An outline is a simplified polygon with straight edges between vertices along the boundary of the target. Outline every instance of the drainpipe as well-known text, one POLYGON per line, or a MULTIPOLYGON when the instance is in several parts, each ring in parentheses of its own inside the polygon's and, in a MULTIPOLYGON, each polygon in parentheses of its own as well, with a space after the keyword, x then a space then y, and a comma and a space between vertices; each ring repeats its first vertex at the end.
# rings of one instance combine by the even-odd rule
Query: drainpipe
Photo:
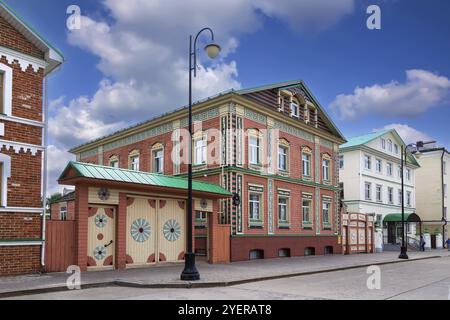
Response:
POLYGON ((43 207, 42 227, 41 228, 42 232, 41 259, 41 272, 45 272, 45 252, 46 230, 46 217, 47 195, 47 155, 48 139, 47 141, 48 133, 48 81, 47 76, 44 79, 44 117, 43 142, 44 153, 43 158, 43 168, 42 185, 43 207))
POLYGON ((445 247, 445 240, 446 242, 445 235, 445 228, 447 224, 447 221, 445 215, 445 199, 444 180, 444 157, 446 151, 444 147, 442 150, 441 161, 441 178, 442 198, 442 220, 444 223, 442 227, 442 235, 443 247, 445 247))

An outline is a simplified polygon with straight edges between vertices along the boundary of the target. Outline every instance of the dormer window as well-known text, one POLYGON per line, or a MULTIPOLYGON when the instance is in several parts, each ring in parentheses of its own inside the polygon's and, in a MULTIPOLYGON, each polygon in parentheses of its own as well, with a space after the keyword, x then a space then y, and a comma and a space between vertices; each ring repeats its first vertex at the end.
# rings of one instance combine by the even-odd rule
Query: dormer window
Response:
POLYGON ((298 119, 299 115, 299 105, 295 102, 291 102, 291 116, 293 117, 297 117, 298 119))

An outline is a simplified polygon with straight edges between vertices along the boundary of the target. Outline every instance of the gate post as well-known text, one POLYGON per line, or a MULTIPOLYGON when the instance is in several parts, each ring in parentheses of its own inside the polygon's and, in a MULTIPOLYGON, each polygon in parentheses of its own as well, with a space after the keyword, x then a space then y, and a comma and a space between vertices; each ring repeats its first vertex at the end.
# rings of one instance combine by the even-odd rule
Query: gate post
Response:
POLYGON ((80 268, 81 271, 87 271, 87 256, 88 234, 88 187, 85 185, 77 185, 75 191, 75 210, 76 228, 75 226, 76 234, 76 263, 80 268))
POLYGON ((115 234, 116 242, 115 247, 116 253, 115 251, 116 260, 115 269, 126 269, 126 227, 127 205, 127 198, 125 193, 121 192, 119 194, 119 204, 117 208, 116 219, 116 236, 115 234))

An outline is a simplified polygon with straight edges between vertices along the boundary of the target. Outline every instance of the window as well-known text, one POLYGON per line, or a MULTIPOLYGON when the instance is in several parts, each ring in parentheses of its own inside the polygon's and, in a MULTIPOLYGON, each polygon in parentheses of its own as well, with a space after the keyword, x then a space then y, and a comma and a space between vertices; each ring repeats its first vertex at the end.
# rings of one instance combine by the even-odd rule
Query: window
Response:
POLYGON ((383 138, 381 138, 381 145, 382 149, 386 149, 386 140, 383 138))
POLYGON ((261 221, 261 194, 257 193, 250 193, 249 198, 249 205, 250 221, 261 221))
POLYGON ((278 221, 281 222, 287 223, 288 221, 288 200, 290 200, 286 197, 278 197, 278 221))
POLYGON ((331 204, 330 200, 323 200, 322 205, 322 218, 323 224, 329 224, 330 222, 330 210, 331 204))
POLYGON ((322 161, 322 177, 323 181, 327 182, 330 181, 330 166, 331 162, 329 156, 327 155, 322 156, 324 157, 322 161))
POLYGON ((389 204, 393 204, 393 189, 392 187, 388 187, 388 202, 389 204))
POLYGON ((339 155, 339 168, 342 169, 344 168, 344 155, 339 155))
POLYGON ((394 150, 395 154, 398 154, 399 152, 399 148, 397 144, 394 144, 394 150))
POLYGON ((387 174, 388 176, 392 176, 392 172, 393 174, 392 169, 393 171, 392 167, 393 167, 392 163, 390 163, 388 162, 386 166, 387 168, 387 174))
POLYGON ((370 182, 366 182, 365 185, 365 199, 367 200, 371 200, 371 184, 370 182))
POLYGON ((289 144, 286 140, 282 139, 281 138, 278 150, 278 169, 282 171, 288 171, 289 165, 289 144))
POLYGON ((302 152, 302 173, 304 177, 311 177, 311 151, 309 148, 305 147, 302 152))
POLYGON ((339 183, 340 195, 340 199, 343 200, 344 198, 344 183, 342 182, 339 183))
POLYGON ((137 171, 139 171, 140 167, 140 160, 139 151, 137 150, 133 150, 129 155, 129 169, 137 171))
POLYGON ((382 202, 382 186, 380 185, 376 185, 376 201, 381 202, 382 202))
POLYGON ((299 107, 297 103, 293 102, 291 104, 291 116, 296 117, 298 118, 299 116, 299 107))
POLYGON ((402 201, 402 190, 400 189, 398 189, 398 204, 401 205, 402 201))
POLYGON ((154 150, 152 151, 153 157, 153 172, 158 173, 163 173, 164 169, 163 167, 164 165, 164 150, 162 149, 157 149, 159 150, 154 150))
POLYGON ((5 96, 4 92, 5 84, 4 86, 5 78, 4 73, 0 71, 0 113, 4 113, 4 94, 5 96))
POLYGON ((11 176, 11 157, 0 153, 0 206, 3 207, 7 207, 7 192, 8 188, 7 186, 8 180, 11 176))
POLYGON ((380 159, 376 159, 376 172, 378 173, 382 173, 382 160, 380 159))
POLYGON ((61 206, 60 209, 60 220, 65 221, 67 220, 67 207, 63 206, 61 206))
POLYGON ((367 170, 371 170, 371 157, 367 155, 364 155, 364 168, 367 170))
POLYGON ((0 114, 11 115, 12 103, 12 68, 4 64, 0 64, 0 114))
POLYGON ((410 169, 406 169, 406 179, 407 181, 411 181, 411 170, 410 169))
POLYGON ((309 223, 311 222, 310 218, 311 206, 312 201, 309 199, 303 199, 302 202, 302 217, 303 223, 309 223))
POLYGON ((397 166, 397 174, 398 178, 401 178, 401 167, 399 166, 397 166))
POLYGON ((194 139, 194 165, 199 165, 206 164, 207 158, 207 144, 206 135, 202 133, 197 133, 195 138, 194 139))
POLYGON ((412 203, 411 195, 411 191, 407 191, 406 194, 406 205, 409 207, 411 207, 411 201, 412 203))
POLYGON ((249 160, 250 164, 260 164, 260 140, 258 136, 249 136, 249 160))
POLYGON ((387 141, 388 149, 389 152, 392 152, 393 143, 392 142, 389 138, 387 141))
POLYGON ((207 218, 207 213, 202 211, 196 211, 195 215, 195 219, 198 221, 203 222, 205 222, 207 218))
POLYGON ((114 155, 109 158, 109 166, 115 168, 119 168, 119 160, 118 156, 114 155))

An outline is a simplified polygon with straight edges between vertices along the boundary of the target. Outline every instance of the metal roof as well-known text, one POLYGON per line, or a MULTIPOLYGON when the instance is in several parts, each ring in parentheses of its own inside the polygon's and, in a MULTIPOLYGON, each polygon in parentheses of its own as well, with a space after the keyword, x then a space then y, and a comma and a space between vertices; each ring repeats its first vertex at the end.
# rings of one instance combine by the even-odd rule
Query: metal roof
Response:
MULTIPOLYGON (((143 184, 145 185, 188 190, 188 179, 177 177, 139 171, 96 165, 88 163, 83 163, 70 161, 57 181, 62 181, 68 179, 66 175, 69 169, 74 169, 79 177, 120 182, 128 183, 143 184)), ((230 192, 224 188, 218 185, 202 181, 194 180, 192 184, 192 187, 194 191, 218 194, 226 196, 231 196, 230 192)))
POLYGON ((348 141, 340 146, 340 149, 346 148, 353 147, 365 144, 393 130, 383 130, 381 131, 375 132, 368 134, 355 137, 352 138, 348 138, 348 141))

